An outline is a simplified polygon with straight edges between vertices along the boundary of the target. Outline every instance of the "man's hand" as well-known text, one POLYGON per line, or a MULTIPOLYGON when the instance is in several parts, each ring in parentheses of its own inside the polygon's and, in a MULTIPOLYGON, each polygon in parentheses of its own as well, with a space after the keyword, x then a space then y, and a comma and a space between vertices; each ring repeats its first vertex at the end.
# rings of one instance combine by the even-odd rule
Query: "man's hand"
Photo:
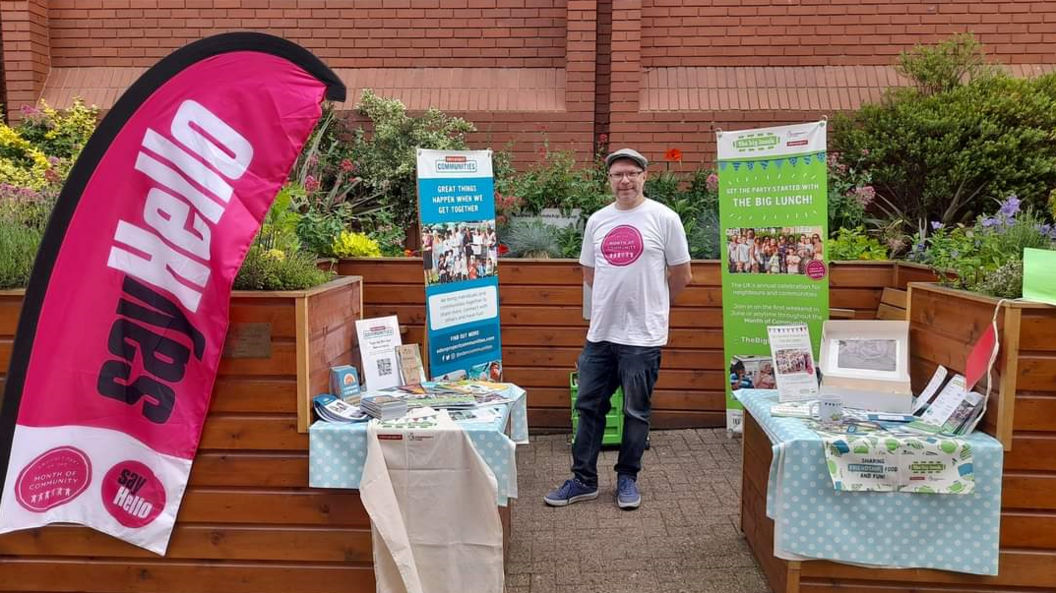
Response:
POLYGON ((670 298, 673 301, 678 294, 692 281, 692 276, 691 265, 688 261, 687 263, 668 267, 668 282, 670 298))

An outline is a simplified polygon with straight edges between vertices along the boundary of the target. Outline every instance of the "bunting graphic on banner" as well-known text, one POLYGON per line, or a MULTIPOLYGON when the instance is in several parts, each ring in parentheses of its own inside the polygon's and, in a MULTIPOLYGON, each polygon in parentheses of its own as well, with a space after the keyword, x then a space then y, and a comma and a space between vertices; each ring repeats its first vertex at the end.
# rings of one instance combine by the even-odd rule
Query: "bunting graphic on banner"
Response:
POLYGON ((807 323, 816 360, 818 355, 823 321, 828 317, 828 269, 825 239, 828 235, 826 148, 826 122, 722 133, 718 137, 720 224, 722 231, 722 274, 724 357, 729 366, 729 381, 726 386, 727 430, 740 433, 743 410, 731 392, 743 388, 774 388, 776 375, 767 335, 767 326, 807 323))
POLYGON ((306 50, 280 38, 254 33, 233 33, 200 40, 177 51, 143 74, 112 108, 84 148, 56 204, 26 292, 0 412, 0 533, 60 522, 80 523, 159 554, 165 553, 201 435, 227 331, 231 286, 246 252, 269 207, 320 116, 323 99, 344 100, 345 87, 330 70, 306 50))

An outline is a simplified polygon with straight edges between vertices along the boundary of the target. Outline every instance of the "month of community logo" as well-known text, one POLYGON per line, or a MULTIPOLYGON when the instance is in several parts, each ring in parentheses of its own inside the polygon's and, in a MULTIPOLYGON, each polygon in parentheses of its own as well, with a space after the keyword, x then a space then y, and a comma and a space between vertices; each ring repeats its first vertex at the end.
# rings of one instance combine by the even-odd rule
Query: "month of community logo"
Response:
POLYGON ((642 255, 644 248, 643 237, 638 229, 629 225, 620 225, 613 229, 604 237, 601 247, 602 254, 608 263, 615 266, 626 266, 632 264, 642 255))

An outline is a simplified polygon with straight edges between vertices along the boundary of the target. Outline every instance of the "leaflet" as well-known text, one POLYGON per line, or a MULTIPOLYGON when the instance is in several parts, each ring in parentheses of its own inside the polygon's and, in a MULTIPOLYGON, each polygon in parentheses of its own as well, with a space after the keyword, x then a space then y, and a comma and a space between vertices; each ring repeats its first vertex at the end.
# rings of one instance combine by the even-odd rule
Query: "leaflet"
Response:
POLYGON ((767 328, 780 403, 818 399, 819 389, 812 346, 807 324, 796 325, 771 326, 767 328))

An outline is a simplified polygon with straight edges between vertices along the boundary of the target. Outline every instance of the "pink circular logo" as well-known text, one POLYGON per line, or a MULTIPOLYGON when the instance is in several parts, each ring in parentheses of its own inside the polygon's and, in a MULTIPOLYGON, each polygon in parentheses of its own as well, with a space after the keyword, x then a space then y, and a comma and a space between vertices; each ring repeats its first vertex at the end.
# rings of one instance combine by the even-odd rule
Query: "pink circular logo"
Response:
POLYGON ((636 261, 644 251, 644 242, 641 234, 634 226, 622 225, 611 230, 604 238, 601 245, 602 254, 608 263, 615 266, 626 266, 636 261))
POLYGON ((40 455, 22 469, 18 476, 15 487, 16 498, 22 507, 32 512, 43 512, 71 501, 81 494, 87 487, 91 479, 91 465, 86 453, 72 447, 65 446, 52 449, 40 455))
POLYGON ((166 502, 166 495, 164 487, 160 481, 146 465, 137 461, 127 460, 117 464, 109 470, 103 480, 101 491, 103 505, 118 522, 127 527, 140 528, 152 522, 162 511, 166 502))
POLYGON ((806 272, 809 278, 816 280, 824 278, 826 274, 826 266, 821 260, 811 260, 807 265, 806 272))

